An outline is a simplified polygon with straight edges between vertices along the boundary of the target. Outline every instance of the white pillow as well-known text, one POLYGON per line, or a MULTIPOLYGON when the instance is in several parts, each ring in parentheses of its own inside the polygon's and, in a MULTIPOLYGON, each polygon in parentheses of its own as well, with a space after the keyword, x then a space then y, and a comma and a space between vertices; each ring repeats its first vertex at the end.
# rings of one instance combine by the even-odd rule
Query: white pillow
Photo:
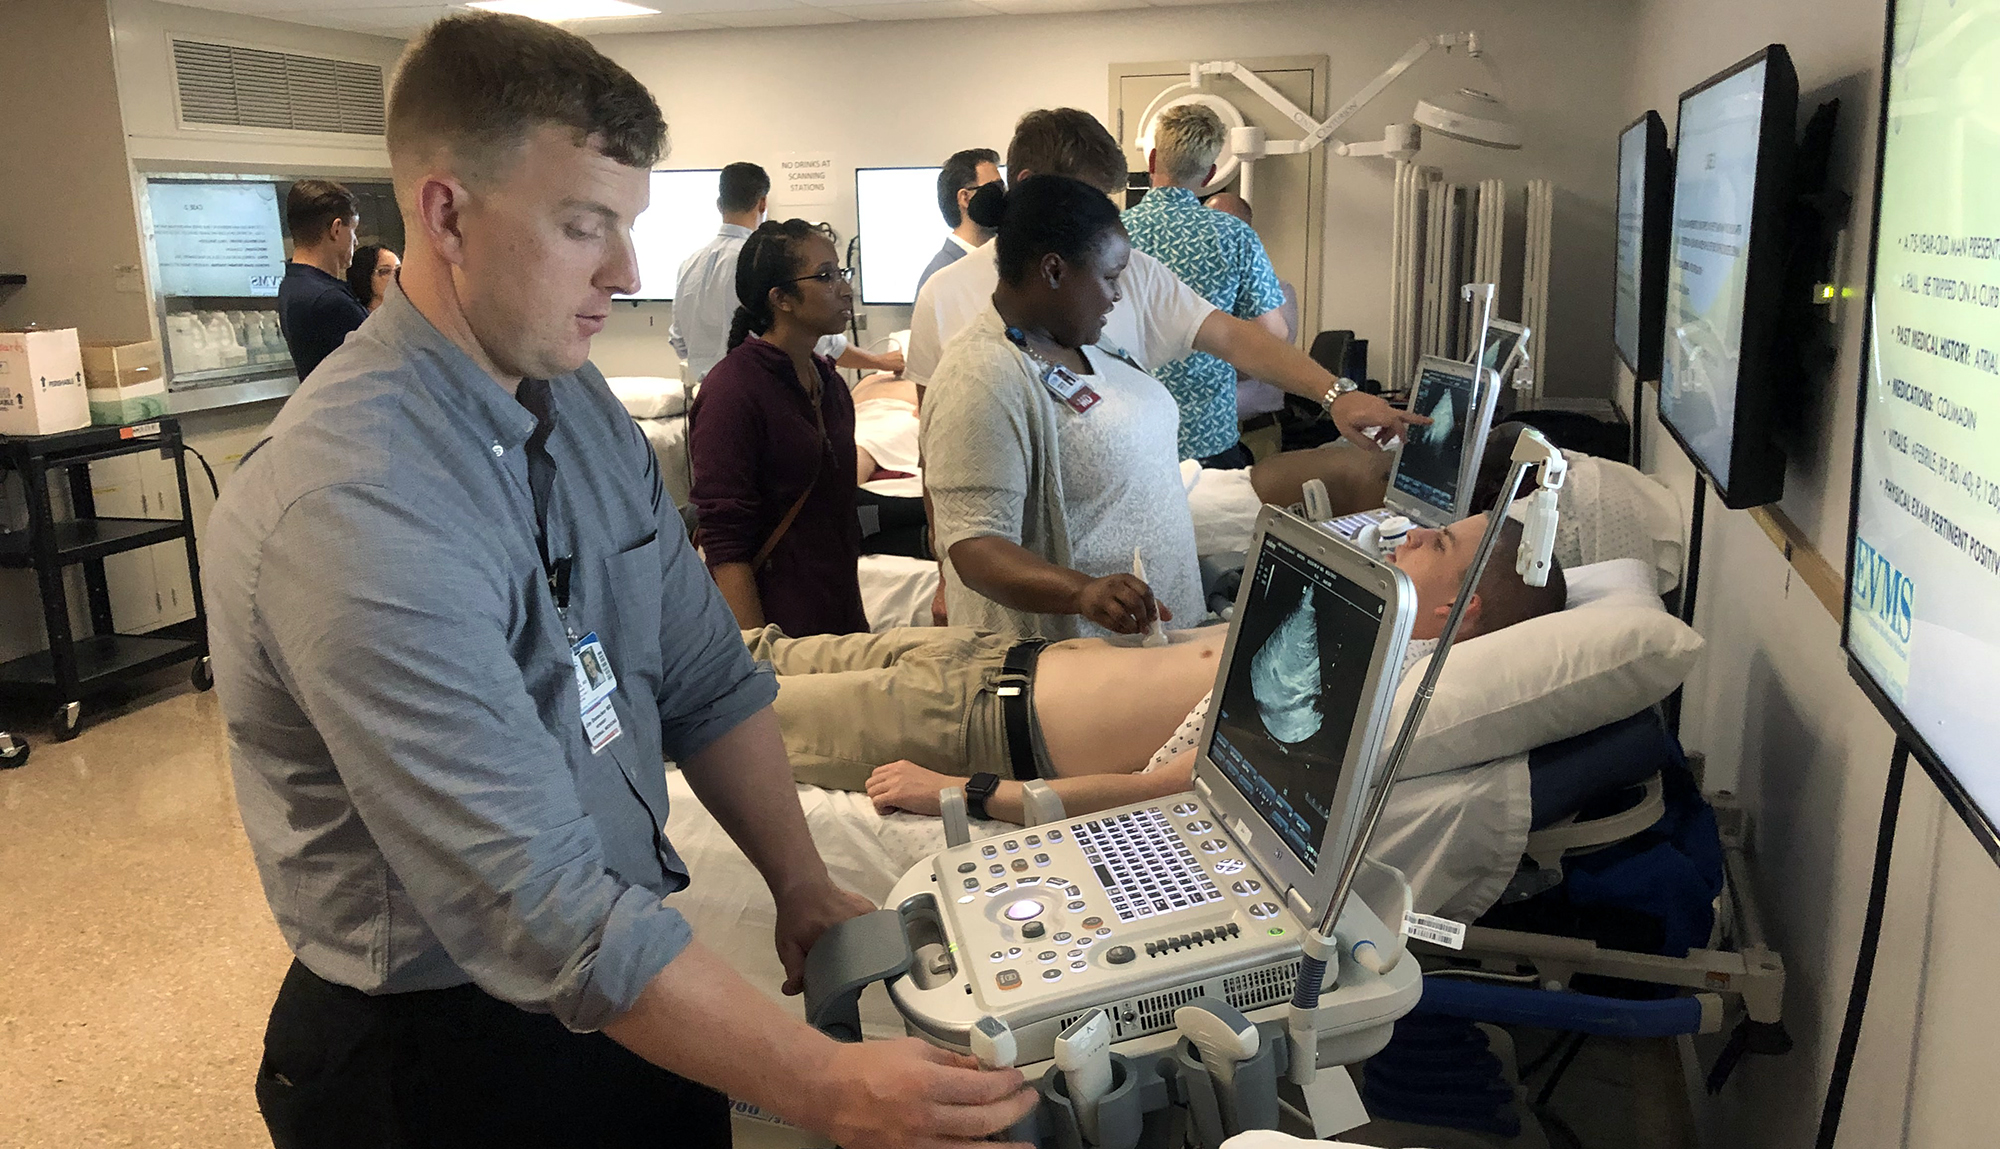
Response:
POLYGON ((633 418, 650 419, 678 416, 686 410, 686 394, 682 382, 675 378, 622 376, 606 378, 609 387, 633 418))
POLYGON ((1620 558, 1565 570, 1566 609, 1603 604, 1660 606, 1660 599, 1654 590, 1653 571, 1643 559, 1620 558))
MULTIPOLYGON (((1704 643, 1699 634, 1665 611, 1652 594, 1614 591, 1594 601, 1454 644, 1401 777, 1425 776, 1516 754, 1625 718, 1665 698, 1684 681, 1704 643)), ((1631 581, 1631 572, 1597 570, 1615 564, 1592 564, 1566 573, 1574 595, 1579 580, 1587 593, 1631 581)), ((1388 737, 1391 743, 1427 666, 1428 657, 1407 670, 1397 694, 1388 737)))

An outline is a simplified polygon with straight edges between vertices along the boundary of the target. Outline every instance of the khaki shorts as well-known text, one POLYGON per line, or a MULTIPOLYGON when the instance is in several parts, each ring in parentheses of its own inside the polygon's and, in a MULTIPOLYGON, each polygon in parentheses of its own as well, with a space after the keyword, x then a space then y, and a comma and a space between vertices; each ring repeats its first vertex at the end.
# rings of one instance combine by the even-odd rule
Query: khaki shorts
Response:
POLYGON ((834 635, 792 639, 773 626, 742 633, 752 657, 770 662, 779 676, 779 693, 774 707, 797 782, 860 792, 874 767, 903 758, 943 774, 966 776, 983 771, 1012 776, 1001 701, 996 692, 1007 654, 1019 639, 965 628, 901 628, 885 634, 834 635))

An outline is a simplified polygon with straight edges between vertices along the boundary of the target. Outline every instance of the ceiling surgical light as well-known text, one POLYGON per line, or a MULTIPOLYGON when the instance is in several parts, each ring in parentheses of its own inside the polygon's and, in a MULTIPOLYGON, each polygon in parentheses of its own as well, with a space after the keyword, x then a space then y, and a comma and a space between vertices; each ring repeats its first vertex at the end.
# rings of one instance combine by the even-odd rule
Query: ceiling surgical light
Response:
POLYGON ((1490 93, 1470 87, 1463 87, 1452 92, 1417 102, 1413 118, 1422 128, 1462 142, 1506 150, 1520 149, 1523 137, 1518 127, 1510 121, 1506 106, 1490 93))
POLYGON ((1491 76, 1477 32, 1457 32, 1423 38, 1324 121, 1316 121, 1248 67, 1232 60, 1194 63, 1186 82, 1169 86, 1154 99, 1142 115, 1136 141, 1142 151, 1151 151, 1158 118, 1170 108, 1196 102, 1215 110, 1229 130, 1229 147, 1217 165, 1216 176, 1198 194, 1211 194, 1240 176, 1239 193, 1249 200, 1254 161, 1272 156, 1302 154, 1328 143, 1341 156, 1382 156, 1400 160, 1412 159, 1421 148, 1421 135, 1426 130, 1469 144, 1502 149, 1519 149, 1524 139, 1504 103, 1486 89, 1467 86, 1418 99, 1409 122, 1390 123, 1380 140, 1356 144, 1332 142, 1332 134, 1434 49, 1463 50, 1468 57, 1481 61, 1491 76), (1261 127, 1250 125, 1230 102, 1207 88, 1209 76, 1232 76, 1306 133, 1299 139, 1268 139, 1261 127))

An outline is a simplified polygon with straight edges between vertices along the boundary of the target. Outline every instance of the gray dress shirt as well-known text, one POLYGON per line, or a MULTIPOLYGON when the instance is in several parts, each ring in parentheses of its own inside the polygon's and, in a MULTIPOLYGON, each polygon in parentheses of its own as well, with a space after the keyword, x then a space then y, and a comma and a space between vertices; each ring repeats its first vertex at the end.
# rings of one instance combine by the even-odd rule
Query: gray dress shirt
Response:
POLYGON ((602 1027, 690 942, 689 925, 662 899, 688 885, 687 872, 661 831, 668 813, 663 758, 694 754, 774 700, 775 682, 749 658, 733 620, 664 496, 652 451, 594 367, 507 394, 392 287, 387 302, 301 387, 233 477, 212 513, 204 545, 214 666, 243 821, 276 922, 301 961, 321 977, 376 994, 473 984, 580 1031, 602 1027), (613 703, 622 734, 596 754, 584 736, 570 634, 601 640, 618 683, 613 703), (559 612, 543 555, 571 557, 567 609, 559 612))

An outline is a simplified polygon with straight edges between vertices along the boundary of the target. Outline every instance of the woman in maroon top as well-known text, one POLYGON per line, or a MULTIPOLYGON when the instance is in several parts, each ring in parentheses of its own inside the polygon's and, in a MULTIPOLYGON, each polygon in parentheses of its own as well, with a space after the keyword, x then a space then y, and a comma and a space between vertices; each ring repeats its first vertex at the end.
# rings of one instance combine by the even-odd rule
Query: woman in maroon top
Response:
POLYGON ((812 352, 817 339, 844 330, 853 312, 850 273, 840 266, 830 229, 796 219, 765 222, 745 240, 736 268, 738 303, 726 356, 706 375, 692 409, 690 448, 700 543, 713 577, 742 628, 774 624, 793 637, 868 631, 856 574, 861 538, 856 508, 854 410, 849 392, 830 361, 812 352))

